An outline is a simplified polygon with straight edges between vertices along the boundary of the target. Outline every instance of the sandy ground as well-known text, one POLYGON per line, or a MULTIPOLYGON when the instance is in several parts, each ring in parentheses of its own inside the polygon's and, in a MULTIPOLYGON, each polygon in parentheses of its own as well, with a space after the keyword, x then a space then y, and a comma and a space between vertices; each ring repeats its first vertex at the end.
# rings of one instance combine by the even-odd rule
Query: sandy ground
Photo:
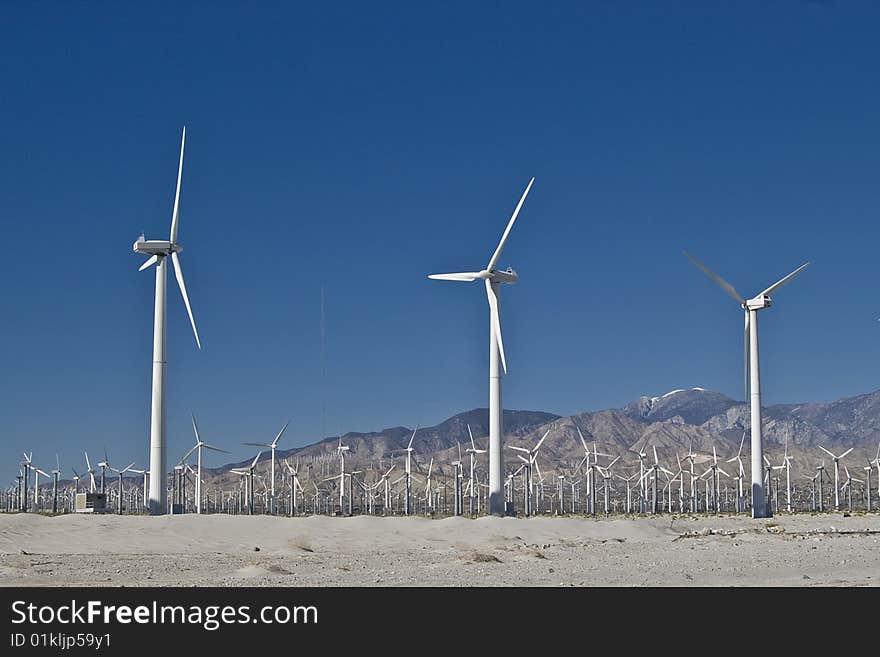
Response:
POLYGON ((380 518, 185 516, 154 517, 73 515, 47 517, 30 514, 1 514, 0 519, 0 585, 9 586, 265 586, 495 586, 753 586, 859 586, 880 584, 880 516, 874 514, 845 517, 841 514, 778 516, 770 521, 728 516, 675 516, 603 519, 581 518, 380 518))

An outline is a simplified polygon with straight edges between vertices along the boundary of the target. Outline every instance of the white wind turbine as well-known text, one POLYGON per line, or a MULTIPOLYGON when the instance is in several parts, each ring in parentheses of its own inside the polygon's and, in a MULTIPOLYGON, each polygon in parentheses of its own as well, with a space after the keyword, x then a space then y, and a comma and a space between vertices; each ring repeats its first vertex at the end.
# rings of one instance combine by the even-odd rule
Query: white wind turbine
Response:
POLYGON ((380 481, 376 483, 377 488, 380 484, 384 484, 384 498, 383 515, 390 515, 391 511, 392 511, 390 486, 389 481, 389 476, 396 466, 393 463, 392 466, 381 476, 380 481))
POLYGON ((118 498, 117 502, 118 506, 117 513, 122 515, 123 507, 123 475, 127 472, 131 470, 135 463, 133 462, 129 464, 129 465, 122 469, 115 468, 108 463, 108 467, 118 475, 118 498))
POLYGON ((772 305, 771 294, 788 282, 808 266, 809 262, 804 264, 752 298, 747 300, 739 294, 732 285, 710 270, 693 256, 685 252, 686 256, 730 296, 739 302, 745 313, 744 336, 744 372, 746 392, 750 392, 751 412, 751 465, 752 487, 752 518, 772 517, 772 511, 766 503, 763 479, 763 456, 760 383, 757 312, 772 305))
POLYGON ((847 477, 844 483, 841 487, 841 493, 846 489, 847 495, 848 510, 852 512, 852 482, 864 483, 864 481, 851 476, 846 466, 843 466, 847 477))
POLYGON ((292 418, 288 420, 278 433, 273 441, 267 444, 245 442, 244 445, 267 448, 271 450, 271 458, 270 475, 271 479, 270 492, 271 497, 270 508, 270 513, 275 513, 275 454, 278 443, 292 418))
POLYGON ((426 477, 425 496, 425 502, 426 504, 425 509, 426 515, 431 514, 433 507, 433 494, 432 481, 433 455, 430 460, 429 466, 426 477))
POLYGON ((744 472, 745 473, 741 455, 742 450, 746 433, 743 431, 741 442, 737 455, 725 461, 729 463, 736 461, 738 464, 738 475, 733 479, 737 480, 738 489, 737 506, 737 511, 741 512, 744 506, 743 483, 744 472))
POLYGON ((413 513, 412 496, 412 471, 411 467, 412 463, 413 443, 415 436, 419 426, 417 425, 412 434, 408 444, 404 451, 406 452, 405 469, 404 473, 401 478, 404 479, 405 489, 405 515, 410 515, 413 513))
POLYGON ((502 441, 503 437, 503 419, 501 389, 501 373, 498 361, 506 374, 507 370, 500 324, 500 294, 501 284, 511 284, 517 282, 519 276, 511 268, 501 271, 495 269, 496 265, 509 234, 534 181, 534 176, 528 184, 512 215, 497 247, 484 270, 477 272, 438 274, 428 275, 432 279, 468 282, 480 279, 484 281, 490 312, 490 356, 489 379, 489 499, 488 512, 492 515, 505 515, 505 498, 504 494, 502 441))
MULTIPOLYGON (((878 444, 877 454, 873 461, 866 459, 866 465, 863 469, 866 471, 867 501, 867 510, 871 512, 871 472, 875 466, 880 468, 880 444, 878 444)), ((878 474, 878 496, 880 496, 880 474, 878 474)))
POLYGON ((792 511, 791 486, 790 472, 792 457, 787 454, 787 436, 786 438, 783 458, 781 464, 773 467, 777 470, 785 469, 786 479, 786 502, 787 510, 790 514, 792 511))
POLYGON ((84 451, 84 455, 87 467, 87 471, 83 474, 88 474, 90 478, 90 493, 96 493, 95 471, 90 462, 87 452, 84 451))
POLYGON ((467 424, 471 447, 466 449, 466 451, 470 456, 470 468, 469 491, 469 511, 470 515, 475 515, 475 497, 477 493, 474 482, 475 474, 475 469, 476 455, 486 453, 488 450, 476 448, 470 426, 467 424))
POLYGON ((166 405, 165 401, 166 345, 166 307, 167 257, 171 258, 175 274, 192 327, 198 348, 202 348, 200 342, 183 277, 178 255, 183 249, 177 241, 180 193, 185 139, 185 126, 182 136, 177 182, 169 240, 146 240, 142 234, 132 247, 135 252, 151 256, 139 267, 140 272, 156 264, 152 386, 150 454, 149 472, 150 476, 150 514, 166 514, 167 494, 165 483, 166 471, 166 405))
POLYGON ((259 458, 262 454, 262 451, 259 451, 249 466, 245 468, 231 468, 230 472, 237 474, 245 481, 246 502, 248 509, 248 513, 253 516, 254 510, 254 472, 259 458))
POLYGON ((285 458, 284 462, 288 470, 291 490, 290 511, 290 515, 292 516, 296 515, 297 508, 297 492, 303 493, 303 489, 298 478, 298 474, 299 462, 296 467, 295 467, 290 464, 287 458, 285 458))
POLYGON ((524 511, 526 515, 530 515, 534 512, 533 489, 533 468, 537 469, 540 476, 540 469, 537 463, 537 455, 540 448, 543 443, 552 431, 548 429, 535 446, 531 449, 510 445, 507 446, 513 450, 525 453, 528 458, 517 455, 519 459, 524 462, 526 468, 527 488, 525 495, 526 502, 524 511))
POLYGON ((144 510, 148 510, 149 506, 149 484, 148 480, 149 476, 149 470, 145 469, 137 469, 131 468, 130 471, 139 474, 143 476, 143 506, 144 510))
MULTIPOLYGON (((194 416, 191 413, 192 424, 197 443, 181 458, 180 463, 184 463, 189 456, 195 451, 197 452, 197 468, 195 488, 196 506, 196 513, 201 515, 201 503, 202 497, 201 493, 202 475, 202 448, 206 448, 215 451, 225 453, 231 453, 226 450, 210 445, 202 441, 200 436, 194 416)), ((273 453, 273 462, 274 460, 274 451, 273 453)))
POLYGON ((853 447, 847 450, 838 456, 836 456, 828 450, 820 445, 819 448, 832 457, 834 465, 834 498, 835 510, 839 510, 839 461, 853 451, 853 447))

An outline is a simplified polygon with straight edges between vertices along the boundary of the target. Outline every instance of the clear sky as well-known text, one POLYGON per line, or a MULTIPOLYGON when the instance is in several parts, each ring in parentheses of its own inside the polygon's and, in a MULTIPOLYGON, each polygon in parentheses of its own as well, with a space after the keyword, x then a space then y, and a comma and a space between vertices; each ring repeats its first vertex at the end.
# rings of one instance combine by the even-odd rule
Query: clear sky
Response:
POLYGON ((58 450, 65 470, 106 445, 113 464, 147 461, 154 277, 131 250, 138 233, 165 240, 169 231, 181 127, 188 127, 180 219, 181 260, 204 348, 197 351, 173 276, 168 281, 168 418, 171 461, 192 444, 189 413, 195 412, 205 439, 247 457, 242 441, 268 440, 292 416, 283 447, 318 439, 326 403, 326 434, 439 422, 456 412, 487 405, 488 309, 481 285, 428 281, 427 273, 480 269, 486 264, 529 177, 537 178, 499 263, 517 269, 521 282, 502 291, 502 320, 510 373, 504 380, 505 407, 567 413, 611 407, 678 387, 703 386, 742 399, 742 311, 681 254, 686 248, 750 296, 809 259, 813 265, 780 292, 760 318, 765 403, 832 400, 880 388, 880 300, 875 293, 880 237, 880 8, 869 3, 775 1, 746 3, 413 3, 6 3, 0 23, 0 215, 6 247, 0 265, 2 376, 0 380, 0 475, 12 477, 22 449, 33 450, 36 463, 49 468, 58 450), (322 376, 321 287, 326 289, 326 376, 322 376))

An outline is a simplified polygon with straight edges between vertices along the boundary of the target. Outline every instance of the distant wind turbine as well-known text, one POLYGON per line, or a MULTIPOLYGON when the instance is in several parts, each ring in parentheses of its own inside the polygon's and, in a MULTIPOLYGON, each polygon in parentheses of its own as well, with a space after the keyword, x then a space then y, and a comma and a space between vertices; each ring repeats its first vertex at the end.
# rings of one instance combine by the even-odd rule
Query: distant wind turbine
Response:
POLYGON ((765 503, 765 494, 763 478, 763 457, 758 336, 758 325, 757 314, 759 310, 768 308, 772 305, 771 295, 806 268, 810 263, 805 263, 781 279, 752 298, 747 300, 729 283, 713 272, 686 251, 686 256, 723 290, 740 304, 745 313, 744 330, 744 381, 747 393, 750 392, 751 412, 751 465, 752 487, 752 518, 772 517, 772 511, 769 505, 765 503))
POLYGON ((202 448, 224 453, 230 453, 228 451, 208 444, 201 440, 194 415, 191 414, 192 424, 196 440, 196 444, 181 458, 180 463, 183 464, 190 455, 195 451, 197 452, 197 469, 195 486, 196 508, 196 513, 201 515, 201 504, 202 496, 201 492, 202 476, 202 448))

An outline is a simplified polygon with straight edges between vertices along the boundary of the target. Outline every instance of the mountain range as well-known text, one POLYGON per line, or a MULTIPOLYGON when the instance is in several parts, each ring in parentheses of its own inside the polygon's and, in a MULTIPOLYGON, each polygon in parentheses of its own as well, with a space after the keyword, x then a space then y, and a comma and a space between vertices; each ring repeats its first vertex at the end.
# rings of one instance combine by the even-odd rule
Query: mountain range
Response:
MULTIPOLYGON (((573 472, 585 455, 577 430, 578 426, 591 447, 594 442, 600 453, 622 457, 615 469, 618 473, 638 467, 638 452, 644 452, 651 463, 655 447, 662 465, 675 471, 675 459, 694 449, 697 464, 711 464, 714 447, 722 468, 734 476, 738 464, 721 463, 736 455, 745 431, 742 459, 748 472, 750 413, 748 405, 711 390, 693 388, 674 390, 657 397, 642 397, 621 408, 581 413, 565 417, 541 411, 504 410, 505 445, 532 446, 546 433, 550 432, 540 451, 539 464, 544 474, 573 472)), ((786 444, 795 477, 812 472, 823 459, 830 467, 830 457, 819 449, 819 445, 837 454, 853 446, 854 450, 840 464, 849 466, 853 476, 863 478, 866 459, 875 459, 880 441, 880 390, 827 403, 781 404, 763 408, 765 454, 774 466, 781 463, 786 444)), ((455 415, 435 426, 418 428, 413 442, 415 470, 423 472, 433 457, 435 474, 449 476, 452 471, 451 461, 458 459, 458 444, 463 452, 470 444, 468 424, 479 448, 487 448, 488 410, 483 407, 455 415)), ((413 429, 400 426, 369 433, 350 432, 341 436, 341 443, 349 447, 345 470, 385 470, 394 462, 400 467, 413 429)), ((316 478, 338 473, 337 447, 340 437, 331 437, 306 446, 276 451, 276 457, 302 463, 301 479, 310 465, 316 478)), ((207 484, 225 485, 238 479, 229 469, 249 465, 250 460, 203 471, 207 484)), ((268 471, 268 454, 263 455, 256 471, 268 471)), ((518 463, 512 450, 504 454, 508 467, 518 463)), ((478 467, 485 471, 485 453, 478 456, 478 467)))

